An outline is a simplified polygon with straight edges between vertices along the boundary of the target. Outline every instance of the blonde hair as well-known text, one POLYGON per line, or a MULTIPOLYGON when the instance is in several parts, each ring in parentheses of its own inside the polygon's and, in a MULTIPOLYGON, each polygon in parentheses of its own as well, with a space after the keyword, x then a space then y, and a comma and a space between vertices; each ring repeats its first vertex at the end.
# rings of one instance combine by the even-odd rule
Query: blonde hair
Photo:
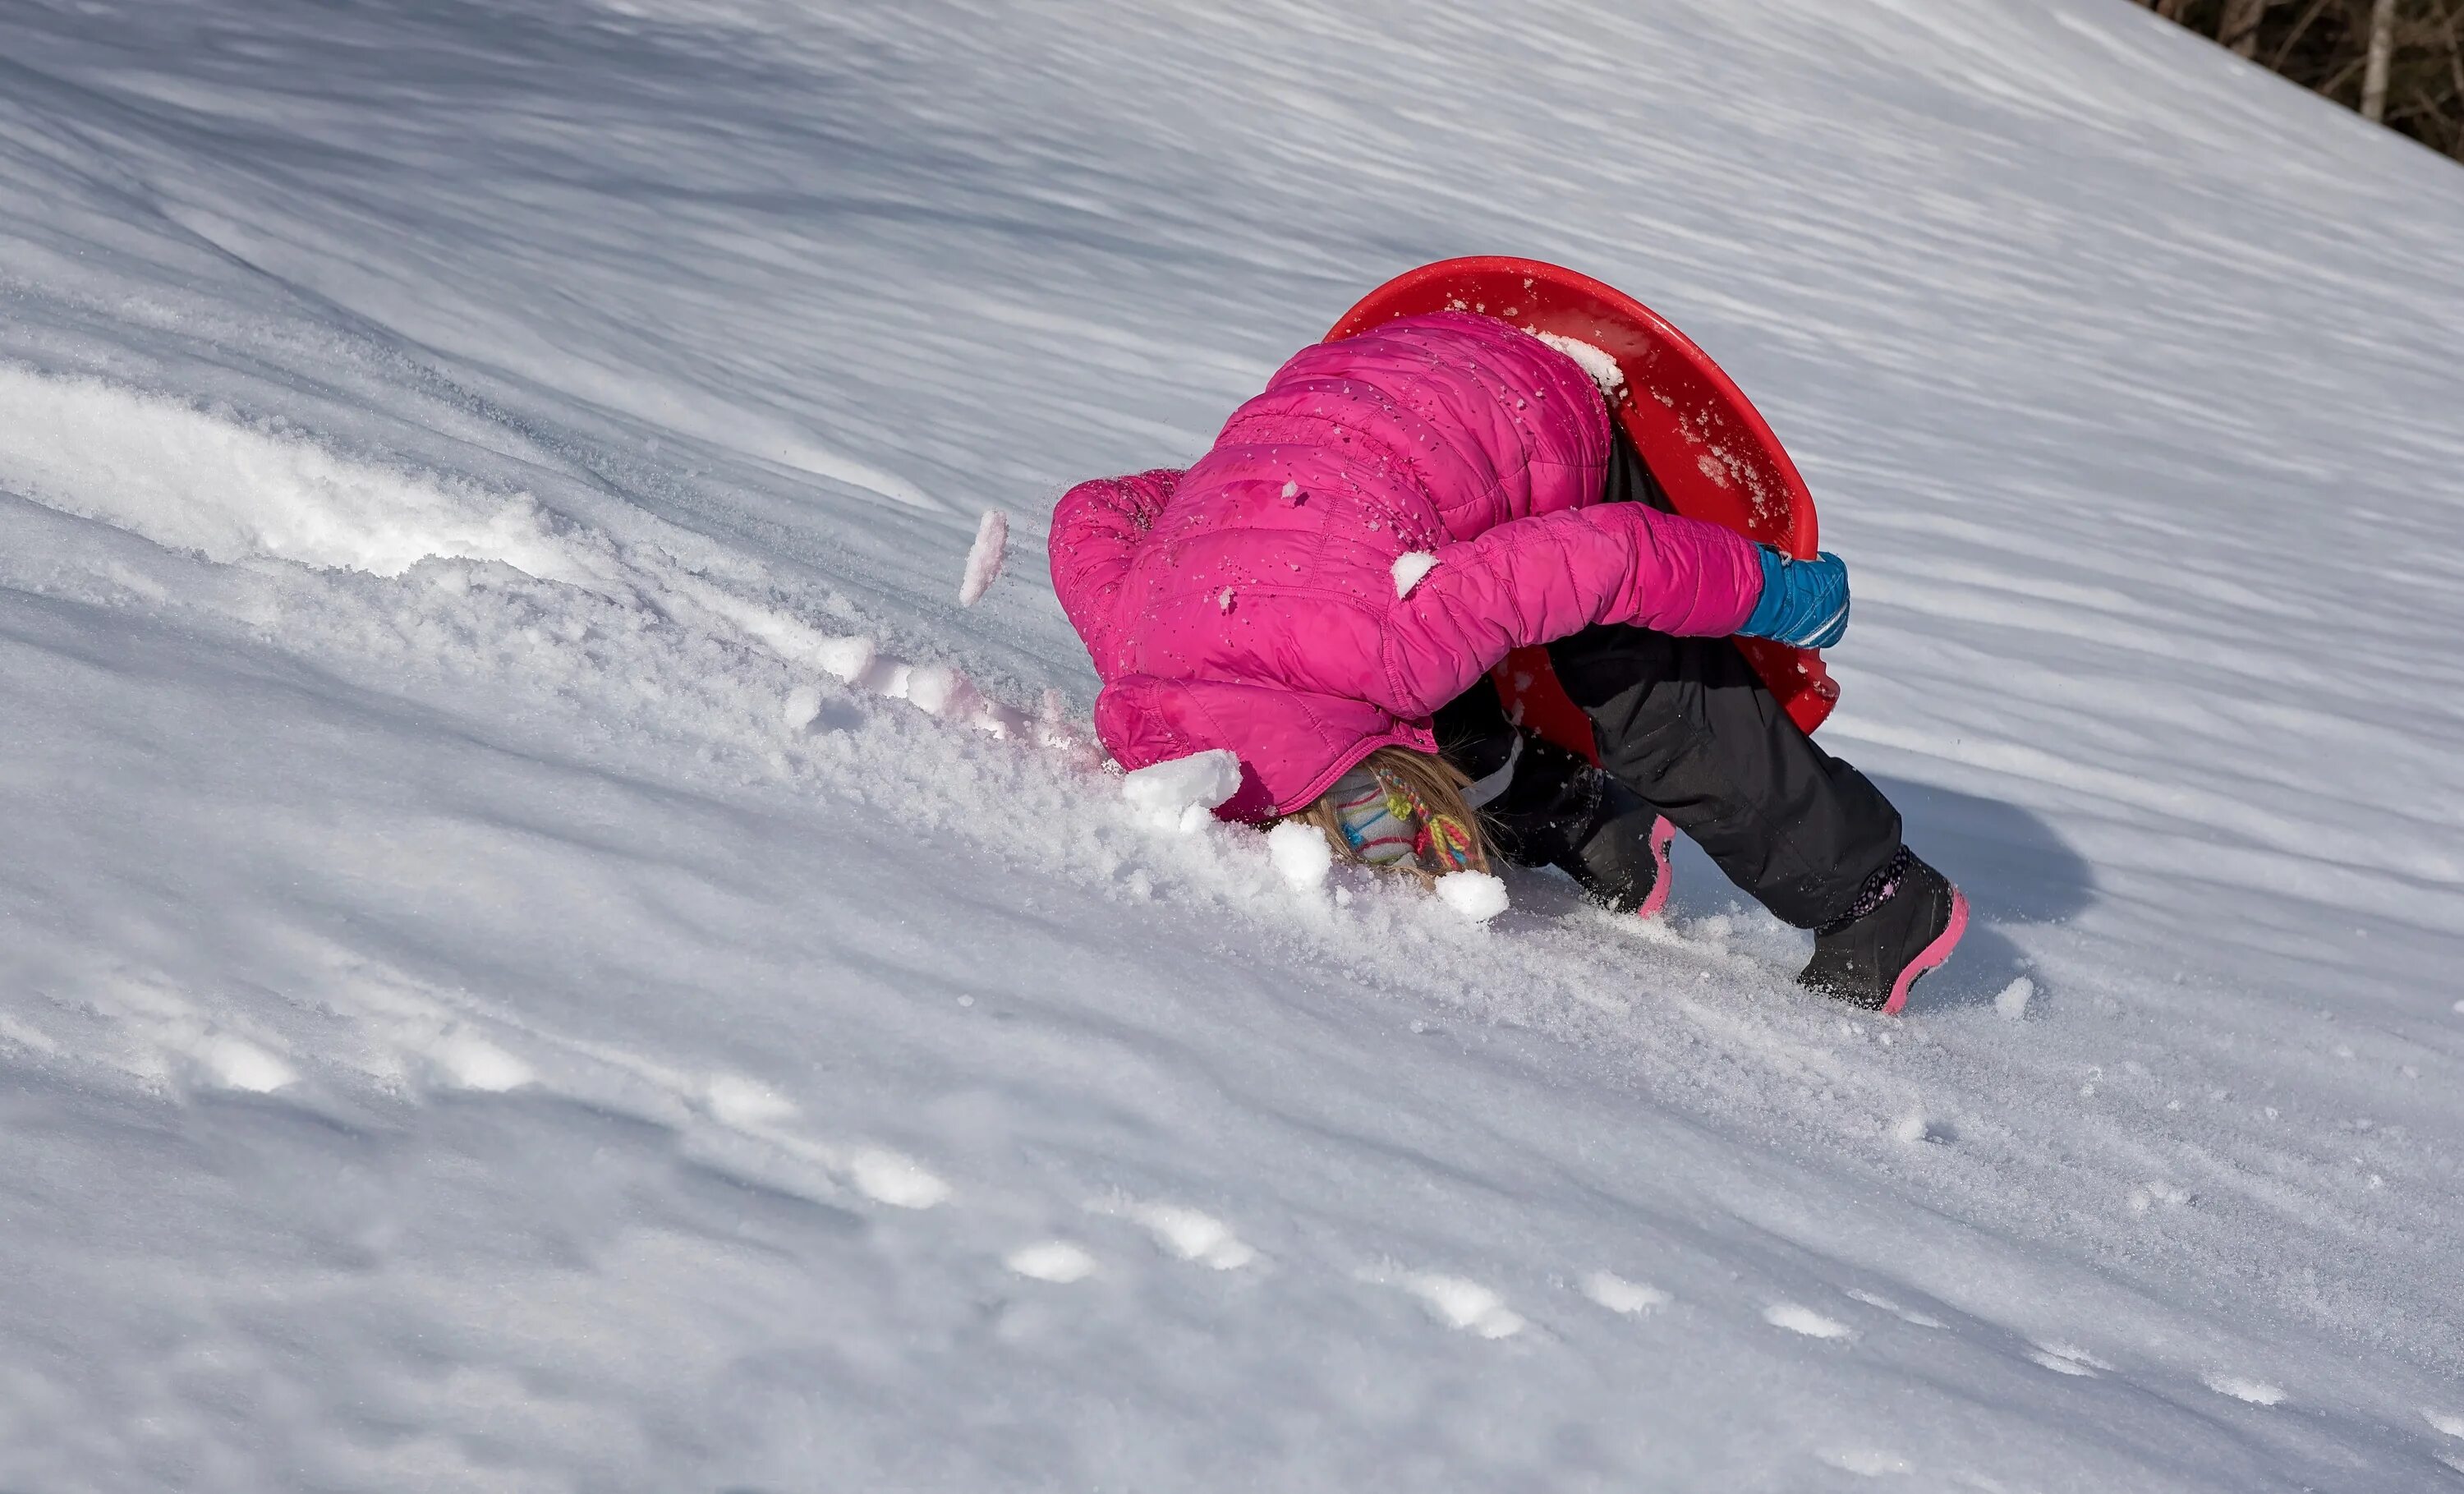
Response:
MULTIPOLYGON (((1425 809, 1428 820, 1449 820, 1460 825, 1468 844, 1467 870, 1489 871, 1492 854, 1484 822, 1463 795, 1471 780, 1441 757, 1389 744, 1375 749, 1356 766, 1371 773, 1391 789, 1399 789, 1403 798, 1425 809)), ((1344 833, 1334 793, 1331 789, 1304 809, 1284 818, 1318 828, 1339 859, 1370 866, 1344 833)), ((1424 881, 1434 881, 1436 870, 1416 859, 1387 864, 1378 869, 1405 870, 1424 881)))

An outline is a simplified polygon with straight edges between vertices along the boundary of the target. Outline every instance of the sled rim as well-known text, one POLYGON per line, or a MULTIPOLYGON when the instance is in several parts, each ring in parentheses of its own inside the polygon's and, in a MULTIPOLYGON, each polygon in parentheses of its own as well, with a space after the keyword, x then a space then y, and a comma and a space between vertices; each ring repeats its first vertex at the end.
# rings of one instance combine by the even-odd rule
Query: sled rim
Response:
MULTIPOLYGON (((1678 513, 1722 524, 1799 559, 1818 550, 1818 520, 1810 491, 1776 434, 1733 380, 1685 334, 1639 300, 1597 279, 1548 262, 1511 256, 1467 256, 1422 265, 1374 288, 1337 320, 1325 341, 1338 341, 1403 317, 1456 309, 1581 341, 1611 354, 1626 378, 1613 410, 1678 513)), ((1810 733, 1828 715, 1839 693, 1816 651, 1762 640, 1740 640, 1740 648, 1798 726, 1810 733)), ((1588 721, 1557 687, 1541 649, 1517 650, 1497 671, 1500 686, 1536 730, 1588 755, 1593 749, 1588 721), (1515 677, 1539 680, 1544 688, 1507 688, 1515 677)))

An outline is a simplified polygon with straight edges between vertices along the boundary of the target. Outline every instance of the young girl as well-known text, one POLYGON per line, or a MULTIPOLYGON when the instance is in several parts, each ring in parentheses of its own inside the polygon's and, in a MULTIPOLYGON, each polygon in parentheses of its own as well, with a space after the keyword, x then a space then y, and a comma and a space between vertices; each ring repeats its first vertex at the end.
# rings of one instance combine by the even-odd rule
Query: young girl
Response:
POLYGON ((1340 855, 1431 875, 1509 862, 1563 867, 1604 904, 1651 912, 1665 900, 1670 824, 1691 836, 1733 880, 1783 920, 1817 932, 1803 984, 1856 1005, 1896 1012, 1917 977, 1947 960, 1968 918, 1961 893, 1903 846, 1899 814, 1869 780, 1799 732, 1728 639, 1740 635, 1827 648, 1845 630, 1846 573, 1835 557, 1793 562, 1722 527, 1675 516, 1575 360, 1505 321, 1450 312, 1406 319, 1297 354, 1239 411, 1194 467, 1080 484, 1059 502, 1049 540, 1055 589, 1104 681, 1095 722, 1106 747, 1128 769, 1223 747, 1243 763, 1241 789, 1218 813, 1254 822, 1295 817, 1321 827, 1340 855), (1539 645, 1595 731, 1597 769, 1507 721, 1486 675, 1511 648, 1539 645))

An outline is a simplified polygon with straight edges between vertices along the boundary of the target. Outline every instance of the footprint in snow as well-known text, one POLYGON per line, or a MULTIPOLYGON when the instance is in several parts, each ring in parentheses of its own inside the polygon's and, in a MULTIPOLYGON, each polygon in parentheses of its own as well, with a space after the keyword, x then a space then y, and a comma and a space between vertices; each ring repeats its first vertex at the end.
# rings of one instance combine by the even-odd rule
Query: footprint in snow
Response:
POLYGON ((1012 1272, 1031 1279, 1058 1285, 1073 1284, 1093 1274, 1097 1264, 1095 1258, 1081 1246, 1064 1240, 1050 1240, 1019 1246, 1004 1258, 1004 1265, 1012 1272))
POLYGON ((1594 1271, 1583 1279, 1579 1287, 1589 1299, 1611 1311, 1625 1315, 1636 1315, 1663 1306, 1673 1300, 1668 1292, 1648 1285, 1628 1281, 1610 1271, 1594 1271))
POLYGON ((1089 1202, 1085 1207, 1091 1213, 1129 1219, 1146 1229, 1159 1247, 1177 1258, 1225 1272, 1252 1264, 1258 1254, 1225 1223, 1202 1212, 1172 1204, 1118 1197, 1089 1202))
POLYGON ((262 1047, 239 1038, 219 1034, 205 1037, 187 1044, 187 1055, 202 1069, 204 1077, 216 1086, 246 1093, 269 1094, 297 1083, 298 1075, 287 1063, 262 1047))
POLYGON ((1498 1292, 1468 1279, 1434 1273, 1376 1269, 1359 1272, 1361 1280, 1396 1287, 1418 1299, 1432 1317, 1448 1327, 1485 1339, 1497 1340, 1514 1336, 1528 1325, 1525 1319, 1508 1308, 1498 1292))
POLYGON ((1826 1340, 1845 1340, 1855 1336, 1849 1327, 1812 1308, 1793 1302, 1780 1302, 1768 1307, 1761 1316, 1771 1326, 1807 1336, 1826 1340))
POLYGON ((1915 1471, 1907 1460, 1898 1455, 1875 1449, 1850 1449, 1816 1453, 1818 1460, 1831 1467, 1861 1477, 1876 1478, 1891 1475, 1903 1475, 1915 1471))

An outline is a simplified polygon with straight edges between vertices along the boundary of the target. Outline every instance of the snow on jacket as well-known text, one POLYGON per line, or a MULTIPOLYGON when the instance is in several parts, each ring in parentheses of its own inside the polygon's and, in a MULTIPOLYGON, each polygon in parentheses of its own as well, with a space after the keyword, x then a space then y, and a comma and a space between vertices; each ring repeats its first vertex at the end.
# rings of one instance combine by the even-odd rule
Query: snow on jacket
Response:
POLYGON ((1407 319, 1298 353, 1227 422, 1211 450, 1185 472, 1163 470, 1077 485, 1059 501, 1049 538, 1054 587, 1104 681, 1094 721, 1105 746, 1127 769, 1225 747, 1243 764, 1242 790, 1219 813, 1249 820, 1304 808, 1375 746, 1393 743, 1434 752, 1428 717, 1518 647, 1546 643, 1605 622, 1704 637, 1733 633, 1760 598, 1758 551, 1733 531, 1628 503, 1601 504, 1610 438, 1607 410, 1594 382, 1571 358, 1501 320, 1451 312, 1407 319))

